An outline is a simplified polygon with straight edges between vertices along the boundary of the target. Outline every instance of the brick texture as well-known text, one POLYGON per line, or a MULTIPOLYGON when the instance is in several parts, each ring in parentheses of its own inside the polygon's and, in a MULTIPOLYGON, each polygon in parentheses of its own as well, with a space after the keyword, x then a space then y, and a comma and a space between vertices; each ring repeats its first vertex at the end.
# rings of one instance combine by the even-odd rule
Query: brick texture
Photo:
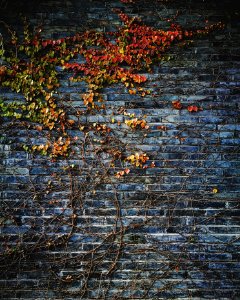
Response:
MULTIPOLYGON (((240 73, 239 56, 239 20, 236 8, 231 1, 195 1, 181 0, 165 2, 161 1, 139 1, 135 4, 126 5, 115 0, 111 1, 25 1, 0 1, 0 18, 21 31, 21 25, 18 16, 21 12, 28 17, 33 27, 43 22, 45 36, 51 38, 70 35, 77 31, 89 29, 108 31, 121 24, 112 8, 120 8, 130 15, 139 16, 148 24, 155 27, 167 26, 161 18, 169 18, 179 12, 178 23, 188 28, 203 24, 203 20, 226 22, 226 28, 197 39, 187 48, 172 48, 169 53, 171 60, 154 66, 152 74, 144 74, 148 79, 145 85, 153 93, 144 97, 129 94, 122 85, 106 87, 102 92, 107 106, 106 114, 86 116, 88 122, 109 121, 114 110, 123 107, 138 116, 145 115, 150 127, 148 134, 130 131, 125 136, 121 130, 117 134, 119 139, 128 145, 129 149, 139 149, 149 154, 156 167, 142 170, 136 169, 122 179, 113 178, 108 181, 96 180, 103 168, 91 155, 91 149, 86 149, 90 169, 82 168, 83 163, 77 153, 84 135, 76 129, 71 134, 79 136, 79 143, 76 147, 76 153, 68 162, 61 160, 52 163, 47 157, 34 156, 22 150, 20 144, 32 142, 40 143, 43 137, 38 131, 29 133, 21 123, 1 118, 1 157, 1 218, 0 299, 196 299, 240 299, 239 252, 240 225, 239 220, 240 181, 239 176, 239 102, 240 73), (196 113, 190 113, 186 110, 173 110, 171 102, 179 99, 184 105, 197 104, 204 109, 196 113), (6 256, 6 246, 17 250, 6 256), (66 243, 60 242, 67 237, 66 243), (74 232, 71 226, 74 221, 74 232)), ((84 83, 74 84, 69 81, 69 76, 63 72, 61 76, 61 86, 58 92, 59 102, 66 106, 73 119, 75 110, 83 107, 81 96, 87 88, 84 83)), ((1 99, 23 101, 22 96, 1 87, 0 94, 1 99)), ((108 156, 100 158, 107 164, 108 156)), ((7 33, 1 28, 4 37, 7 33)))

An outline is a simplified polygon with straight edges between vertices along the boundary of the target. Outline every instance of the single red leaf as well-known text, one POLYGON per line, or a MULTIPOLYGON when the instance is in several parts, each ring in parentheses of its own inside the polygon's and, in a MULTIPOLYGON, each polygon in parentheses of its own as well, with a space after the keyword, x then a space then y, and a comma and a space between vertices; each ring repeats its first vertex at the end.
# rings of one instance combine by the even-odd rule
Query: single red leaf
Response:
POLYGON ((172 104, 173 108, 178 109, 178 110, 182 109, 182 105, 180 101, 181 100, 175 100, 177 101, 172 101, 172 104))

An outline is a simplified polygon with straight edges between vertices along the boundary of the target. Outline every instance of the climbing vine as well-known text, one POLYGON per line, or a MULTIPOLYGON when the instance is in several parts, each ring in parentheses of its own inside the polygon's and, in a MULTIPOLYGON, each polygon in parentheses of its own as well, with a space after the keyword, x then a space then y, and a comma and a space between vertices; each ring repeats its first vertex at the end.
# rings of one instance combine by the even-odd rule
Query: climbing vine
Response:
MULTIPOLYGON (((37 242, 27 247, 19 240, 13 247, 10 240, 4 243, 3 259, 8 256, 12 259, 12 264, 23 257, 30 257, 38 251, 50 251, 62 246, 71 248, 74 238, 83 241, 87 236, 91 241, 93 247, 70 258, 66 255, 63 259, 56 259, 49 269, 53 277, 57 280, 59 289, 71 283, 82 282, 77 291, 71 290, 65 294, 83 298, 91 288, 91 279, 95 276, 101 276, 107 281, 109 277, 117 268, 118 262, 127 243, 124 239, 124 234, 138 229, 155 220, 147 213, 159 200, 164 204, 164 199, 151 193, 146 194, 142 205, 141 192, 125 205, 129 209, 136 208, 135 217, 131 223, 126 217, 124 224, 120 203, 122 199, 117 192, 116 183, 120 182, 137 168, 150 171, 156 164, 150 154, 128 145, 123 138, 129 134, 137 134, 138 139, 146 137, 151 130, 145 115, 130 112, 126 107, 113 108, 110 113, 104 97, 104 88, 121 84, 129 95, 138 96, 142 99, 146 96, 154 98, 154 91, 145 87, 146 82, 154 64, 170 60, 169 51, 172 47, 188 45, 190 40, 209 33, 214 30, 224 28, 222 23, 213 24, 197 30, 185 29, 169 20, 169 29, 157 29, 146 25, 138 18, 129 16, 121 11, 115 10, 121 21, 121 25, 112 32, 104 32, 88 31, 64 38, 54 39, 45 39, 42 34, 43 29, 39 27, 32 31, 26 19, 23 20, 24 30, 20 36, 5 24, 10 36, 9 40, 1 41, 0 85, 24 96, 23 100, 9 102, 3 98, 0 104, 0 112, 3 120, 13 120, 28 132, 36 132, 40 136, 39 143, 31 142, 22 145, 22 148, 34 156, 38 154, 50 156, 52 164, 64 161, 61 171, 54 170, 50 175, 51 179, 43 187, 39 185, 30 177, 28 185, 29 198, 20 209, 31 209, 39 206, 43 214, 50 207, 54 212, 49 219, 44 220, 43 227, 50 228, 55 223, 60 224, 58 230, 51 235, 44 233, 39 237, 36 233, 37 242), (80 107, 67 109, 64 103, 70 99, 60 99, 61 76, 66 76, 69 84, 79 86, 81 81, 85 84, 83 91, 79 89, 80 107), (90 218, 94 219, 97 213, 100 219, 102 215, 102 208, 108 205, 114 218, 109 221, 107 215, 102 221, 110 224, 108 232, 98 233, 98 226, 93 227, 90 218), (110 198, 102 200, 99 188, 102 184, 112 191, 110 198), (64 201, 59 200, 58 193, 70 190, 64 201), (74 274, 67 271, 57 272, 73 266, 79 267, 74 274), (88 210, 89 218, 85 218, 85 210, 88 210), (89 197, 93 199, 99 201, 89 201, 89 197), (103 118, 95 119, 100 114, 103 118), (69 180, 62 180, 66 175, 69 180), (138 215, 143 216, 138 222, 138 215), (100 272, 105 268, 107 272, 100 272), (89 117, 95 120, 90 122, 89 117)), ((183 105, 179 99, 171 102, 171 107, 178 110, 187 109, 191 114, 203 110, 199 104, 183 105)), ((167 276, 174 271, 178 272, 182 257, 178 259, 171 256, 167 258, 173 262, 169 271, 163 274, 167 276)), ((138 255, 159 254, 157 249, 138 249, 138 255)), ((157 277, 152 281, 143 283, 143 300, 157 277)), ((1 222, 17 224, 17 220, 6 217, 1 222)), ((104 287, 103 295, 98 298, 105 299, 108 295, 108 287, 104 287)), ((158 125, 156 130, 167 131, 166 125, 158 125)), ((122 1, 124 3, 136 3, 134 0, 122 1)), ((133 279, 138 282, 141 272, 133 279)), ((175 199, 168 207, 176 205, 175 199)), ((31 228, 38 227, 37 220, 31 228)), ((12 215, 8 207, 6 214, 12 215)))
MULTIPOLYGON (((141 86, 147 81, 147 77, 139 72, 151 72, 151 66, 155 63, 169 59, 166 53, 173 45, 187 43, 188 39, 206 34, 215 29, 224 27, 222 23, 213 24, 197 30, 186 30, 177 24, 171 22, 169 30, 156 29, 143 24, 139 18, 130 17, 119 10, 115 10, 123 24, 116 31, 107 33, 88 31, 70 37, 57 39, 44 39, 41 35, 42 28, 38 28, 32 33, 25 18, 23 38, 17 36, 16 32, 7 27, 10 34, 10 39, 7 44, 2 43, 1 56, 4 63, 0 70, 0 82, 2 87, 6 87, 17 93, 22 93, 25 98, 25 102, 0 103, 1 115, 5 117, 11 117, 36 124, 35 127, 38 131, 49 130, 47 142, 43 144, 30 146, 25 144, 23 149, 33 152, 39 152, 43 154, 49 154, 52 158, 67 157, 71 154, 71 147, 74 143, 74 139, 68 133, 68 129, 75 127, 75 120, 70 119, 57 100, 58 89, 60 86, 59 75, 63 72, 73 73, 69 80, 74 83, 83 81, 87 83, 88 89, 82 96, 82 100, 86 108, 76 111, 77 116, 91 114, 100 111, 104 112, 106 108, 101 92, 104 87, 115 84, 122 83, 128 90, 129 94, 139 94, 143 97, 152 93, 150 90, 146 90, 141 86)), ((105 124, 94 125, 86 124, 77 124, 78 129, 84 133, 95 132, 110 135, 111 129, 105 124)), ((132 118, 134 119, 125 119, 125 124, 132 129, 148 130, 149 127, 144 119, 132 118)), ((196 106, 189 106, 188 110, 195 113, 200 109, 196 106)), ((182 108, 180 102, 174 102, 173 107, 178 109, 182 108)), ((121 159, 127 160, 124 154, 121 159)), ((110 122, 114 123, 114 117, 110 122)), ((120 121, 117 126, 121 126, 120 121)), ((144 166, 140 162, 139 166, 144 166)))

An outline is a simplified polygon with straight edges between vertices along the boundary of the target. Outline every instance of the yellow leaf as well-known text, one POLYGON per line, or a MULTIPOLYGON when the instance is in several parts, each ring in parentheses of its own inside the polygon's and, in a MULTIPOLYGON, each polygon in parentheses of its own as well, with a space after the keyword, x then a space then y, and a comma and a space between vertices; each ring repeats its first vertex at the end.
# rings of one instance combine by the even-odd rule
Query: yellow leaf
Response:
POLYGON ((53 123, 49 123, 48 126, 50 130, 52 130, 55 124, 52 122, 53 123))
POLYGON ((132 155, 128 157, 129 160, 134 161, 135 159, 135 157, 136 156, 132 155))

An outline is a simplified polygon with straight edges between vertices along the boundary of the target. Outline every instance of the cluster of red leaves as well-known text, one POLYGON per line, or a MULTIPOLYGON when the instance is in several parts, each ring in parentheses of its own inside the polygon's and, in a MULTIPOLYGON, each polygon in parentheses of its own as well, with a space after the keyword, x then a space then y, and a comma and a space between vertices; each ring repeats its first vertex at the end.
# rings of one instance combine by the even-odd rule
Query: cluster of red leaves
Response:
MULTIPOLYGON (((197 112, 203 110, 202 108, 196 105, 190 105, 185 108, 190 112, 197 112)), ((178 109, 179 110, 184 109, 184 107, 180 100, 175 100, 177 101, 172 101, 172 105, 174 109, 178 109)))
POLYGON ((123 13, 119 13, 120 19, 124 22, 124 26, 120 27, 118 31, 110 34, 110 38, 103 34, 88 32, 82 35, 80 39, 78 35, 79 48, 79 52, 85 59, 86 63, 64 63, 63 68, 74 71, 73 80, 84 80, 88 82, 89 86, 89 94, 84 97, 85 104, 94 107, 94 99, 97 91, 106 85, 121 82, 127 87, 134 87, 135 84, 140 84, 146 81, 146 77, 135 73, 141 70, 148 70, 154 61, 162 58, 162 55, 175 39, 181 40, 183 35, 182 31, 176 29, 168 31, 157 30, 142 24, 137 19, 129 17, 123 13), (94 48, 89 48, 90 45, 94 48))
POLYGON ((197 112, 201 110, 204 110, 200 107, 195 105, 191 105, 187 107, 187 110, 190 112, 197 112))
MULTIPOLYGON (((132 18, 121 12, 117 11, 124 25, 118 29, 118 31, 106 34, 100 33, 87 32, 76 37, 77 47, 75 47, 74 53, 81 54, 85 59, 85 63, 63 63, 63 67, 74 72, 72 79, 76 81, 85 80, 89 86, 89 92, 84 97, 84 103, 91 108, 96 107, 94 101, 97 97, 98 91, 104 86, 115 83, 122 83, 127 87, 133 88, 137 84, 141 84, 148 79, 144 76, 136 73, 140 71, 149 71, 153 63, 163 59, 166 52, 173 43, 179 42, 187 38, 190 38, 197 34, 204 34, 214 27, 207 27, 196 32, 184 30, 177 24, 171 24, 170 30, 162 30, 153 28, 142 24, 140 20, 136 18, 132 18)), ((133 90, 129 89, 131 95, 133 90)), ((59 43, 58 39, 55 43, 59 43)))

